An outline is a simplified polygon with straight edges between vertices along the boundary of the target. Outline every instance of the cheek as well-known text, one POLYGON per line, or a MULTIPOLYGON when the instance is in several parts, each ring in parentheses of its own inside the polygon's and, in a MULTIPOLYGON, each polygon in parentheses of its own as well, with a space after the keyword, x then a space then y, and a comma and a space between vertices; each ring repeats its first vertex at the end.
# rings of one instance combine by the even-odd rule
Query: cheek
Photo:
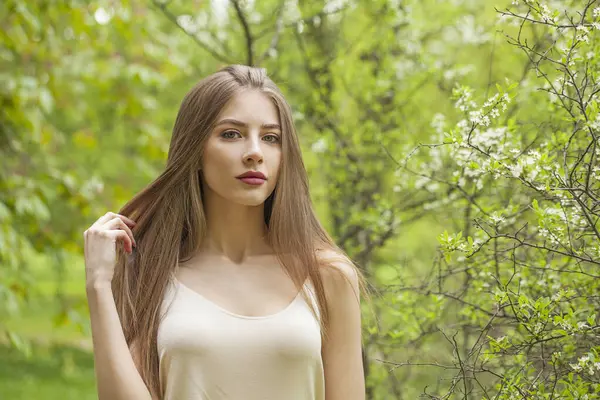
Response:
POLYGON ((205 149, 202 163, 203 169, 207 170, 218 171, 222 169, 224 165, 229 165, 231 155, 221 147, 217 145, 213 144, 209 144, 205 149))
POLYGON ((203 181, 213 190, 220 186, 220 182, 224 182, 224 178, 231 170, 230 163, 221 151, 213 146, 209 147, 208 146, 204 152, 201 164, 203 181))
POLYGON ((205 185, 212 191, 222 195, 227 191, 227 187, 231 185, 231 183, 228 178, 228 175, 231 175, 230 170, 227 166, 225 160, 214 157, 207 157, 203 162, 202 180, 205 185))

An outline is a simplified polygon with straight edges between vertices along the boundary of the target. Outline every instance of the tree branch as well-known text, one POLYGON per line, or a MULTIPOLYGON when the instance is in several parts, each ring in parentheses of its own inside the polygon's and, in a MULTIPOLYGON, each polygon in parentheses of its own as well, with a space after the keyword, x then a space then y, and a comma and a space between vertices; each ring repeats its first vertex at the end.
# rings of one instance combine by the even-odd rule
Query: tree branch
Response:
POLYGON ((227 64, 231 64, 233 62, 224 55, 219 53, 215 50, 202 41, 195 35, 189 32, 182 26, 181 26, 177 20, 177 16, 170 12, 167 8, 167 3, 162 3, 156 0, 152 0, 152 4, 157 8, 173 23, 199 46, 210 54, 216 59, 227 64))
POLYGON ((272 38, 269 46, 262 54, 257 62, 259 66, 265 58, 268 57, 270 52, 276 49, 282 32, 284 27, 283 21, 283 17, 285 6, 285 0, 281 0, 277 15, 277 19, 275 24, 276 26, 276 31, 272 38))
POLYGON ((253 41, 253 39, 248 21, 242 10, 238 0, 232 0, 232 3, 236 11, 236 13, 244 31, 244 35, 246 40, 246 49, 247 55, 246 62, 248 66, 254 66, 253 41))

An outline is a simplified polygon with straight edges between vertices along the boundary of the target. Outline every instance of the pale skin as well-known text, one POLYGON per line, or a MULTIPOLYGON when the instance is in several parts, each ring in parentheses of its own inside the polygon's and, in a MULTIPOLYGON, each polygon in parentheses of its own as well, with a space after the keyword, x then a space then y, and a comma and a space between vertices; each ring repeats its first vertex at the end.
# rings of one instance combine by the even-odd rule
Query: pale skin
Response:
MULTIPOLYGON (((275 187, 282 157, 282 135, 277 110, 268 96, 256 90, 247 90, 239 93, 224 107, 207 142, 201 167, 203 176, 204 204, 208 230, 200 251, 184 264, 180 264, 176 272, 177 280, 233 313, 252 316, 272 314, 284 308, 297 295, 297 289, 281 267, 265 238, 267 228, 264 222, 263 204, 275 187), (250 186, 235 177, 249 170, 262 172, 268 178, 261 186, 250 186)), ((111 213, 100 218, 86 233, 86 261, 87 283, 100 399, 150 399, 149 394, 136 370, 135 352, 123 354, 122 350, 127 348, 110 291, 115 242, 120 240, 129 252, 135 240, 129 228, 134 222, 123 216, 111 213)), ((337 264, 348 278, 349 282, 340 275, 331 272, 322 274, 330 308, 329 340, 321 347, 325 373, 326 400, 365 400, 365 388, 361 350, 361 322, 360 309, 355 295, 358 291, 358 279, 349 265, 337 264)), ((322 260, 327 260, 328 254, 318 254, 322 260)))

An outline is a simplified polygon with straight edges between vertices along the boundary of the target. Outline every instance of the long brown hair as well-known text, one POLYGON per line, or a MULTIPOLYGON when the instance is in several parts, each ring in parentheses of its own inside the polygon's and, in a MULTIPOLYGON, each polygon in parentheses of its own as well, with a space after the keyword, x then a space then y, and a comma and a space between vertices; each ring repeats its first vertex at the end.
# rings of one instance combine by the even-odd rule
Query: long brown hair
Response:
MULTIPOLYGON (((265 221, 268 227, 268 240, 280 262, 299 290, 308 277, 314 288, 317 301, 322 339, 326 341, 329 316, 320 268, 334 267, 331 257, 322 258, 316 253, 332 254, 351 265, 357 273, 361 292, 367 294, 364 277, 359 270, 330 237, 317 219, 310 199, 308 179, 290 108, 277 86, 268 78, 264 69, 233 64, 201 80, 184 96, 174 125, 165 170, 118 212, 138 222, 133 231, 138 246, 132 255, 127 255, 119 245, 118 260, 112 285, 115 300, 126 340, 130 346, 135 342, 143 379, 154 398, 162 398, 162 389, 159 380, 159 361, 157 347, 157 334, 161 316, 161 306, 168 281, 179 263, 189 260, 198 249, 207 231, 201 186, 200 167, 205 143, 221 110, 236 93, 244 89, 260 90, 271 98, 278 111, 283 133, 281 166, 276 187, 264 204, 265 221)), ((308 301, 313 313, 317 312, 308 301)))

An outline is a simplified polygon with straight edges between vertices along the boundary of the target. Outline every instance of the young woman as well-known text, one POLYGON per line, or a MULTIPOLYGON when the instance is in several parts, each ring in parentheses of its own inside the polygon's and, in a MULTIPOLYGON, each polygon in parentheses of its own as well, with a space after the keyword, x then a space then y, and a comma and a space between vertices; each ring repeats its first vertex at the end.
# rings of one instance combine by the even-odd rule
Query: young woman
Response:
POLYGON ((263 69, 232 65, 200 81, 184 98, 175 121, 165 171, 118 212, 105 214, 85 231, 86 286, 91 322, 99 400, 141 399, 190 400, 361 400, 366 397, 361 352, 360 292, 366 293, 364 278, 348 257, 335 245, 315 216, 310 198, 308 181, 289 105, 263 69))

